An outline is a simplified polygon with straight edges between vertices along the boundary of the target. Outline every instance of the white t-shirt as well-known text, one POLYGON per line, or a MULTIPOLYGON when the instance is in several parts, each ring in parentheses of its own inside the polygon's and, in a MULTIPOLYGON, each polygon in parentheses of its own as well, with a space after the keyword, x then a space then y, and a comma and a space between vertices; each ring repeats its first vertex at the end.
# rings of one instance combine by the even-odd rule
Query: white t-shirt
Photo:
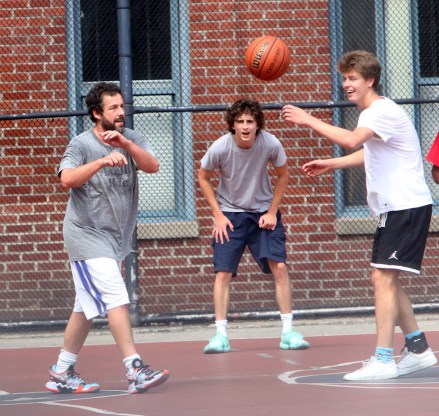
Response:
POLYGON ((377 216, 385 212, 403 210, 432 204, 431 194, 425 181, 422 157, 419 138, 411 121, 403 109, 391 100, 383 96, 382 98, 373 102, 370 107, 362 111, 359 118, 357 127, 364 127, 373 130, 378 137, 373 137, 364 143, 367 193, 368 204, 373 214, 377 216))

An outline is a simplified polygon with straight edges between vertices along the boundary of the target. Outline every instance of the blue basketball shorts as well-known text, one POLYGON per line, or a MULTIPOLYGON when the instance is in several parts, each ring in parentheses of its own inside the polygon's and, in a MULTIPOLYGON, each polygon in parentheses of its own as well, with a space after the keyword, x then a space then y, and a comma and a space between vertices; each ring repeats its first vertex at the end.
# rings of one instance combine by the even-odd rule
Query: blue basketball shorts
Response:
POLYGON ((230 220, 234 227, 234 231, 228 230, 229 240, 222 244, 212 239, 214 272, 231 272, 232 276, 236 276, 239 264, 246 246, 264 274, 272 273, 267 260, 269 259, 276 262, 285 263, 287 258, 286 251, 286 236, 284 227, 281 220, 281 215, 279 211, 277 214, 277 222, 275 230, 268 230, 260 228, 258 224, 260 217, 265 213, 237 212, 223 212, 226 217, 230 220))

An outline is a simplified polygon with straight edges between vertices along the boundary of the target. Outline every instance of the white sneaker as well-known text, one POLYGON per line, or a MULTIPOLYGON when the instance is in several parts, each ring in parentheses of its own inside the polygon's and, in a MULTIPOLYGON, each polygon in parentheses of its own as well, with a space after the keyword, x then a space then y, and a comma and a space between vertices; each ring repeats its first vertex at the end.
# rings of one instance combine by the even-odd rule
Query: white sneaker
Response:
POLYGON ((343 378, 344 380, 355 381, 378 380, 397 378, 398 374, 398 370, 395 362, 393 359, 388 362, 383 362, 378 360, 373 356, 363 363, 363 366, 359 369, 351 373, 347 373, 343 378))
POLYGON ((423 369, 432 366, 437 363, 437 359, 430 347, 422 353, 418 353, 418 354, 408 351, 407 347, 404 347, 400 358, 397 363, 398 374, 399 376, 409 374, 423 369))

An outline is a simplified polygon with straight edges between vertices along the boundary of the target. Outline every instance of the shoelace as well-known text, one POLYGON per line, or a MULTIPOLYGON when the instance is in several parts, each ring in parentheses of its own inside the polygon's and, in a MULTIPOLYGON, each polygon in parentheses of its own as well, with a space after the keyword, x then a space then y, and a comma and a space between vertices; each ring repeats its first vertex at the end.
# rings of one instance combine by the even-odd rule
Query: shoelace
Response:
POLYGON ((85 384, 85 382, 80 376, 79 378, 79 373, 75 372, 73 367, 71 367, 67 370, 66 377, 67 379, 72 378, 73 380, 74 381, 79 383, 77 384, 85 384))
POLYGON ((153 377, 153 376, 159 372, 155 371, 149 369, 149 365, 146 365, 138 369, 138 375, 145 375, 145 377, 149 379, 153 377))

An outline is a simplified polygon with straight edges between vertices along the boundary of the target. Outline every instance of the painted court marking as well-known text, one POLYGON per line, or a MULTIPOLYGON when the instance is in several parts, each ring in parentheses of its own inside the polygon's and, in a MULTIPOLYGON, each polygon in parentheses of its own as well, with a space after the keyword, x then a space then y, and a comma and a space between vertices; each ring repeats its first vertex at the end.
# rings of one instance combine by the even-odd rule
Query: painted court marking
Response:
POLYGON ((93 407, 73 404, 64 402, 69 402, 77 400, 104 399, 109 397, 124 396, 128 395, 127 391, 117 390, 101 390, 100 392, 77 396, 73 394, 66 395, 64 394, 57 394, 42 392, 35 392, 15 393, 1 392, 0 397, 0 406, 25 405, 40 404, 73 408, 76 408, 89 411, 94 413, 117 416, 143 416, 138 414, 128 413, 119 413, 93 407))
POLYGON ((430 367, 420 371, 393 379, 370 381, 346 381, 342 379, 346 372, 340 372, 340 367, 352 366, 354 364, 358 364, 358 362, 347 362, 321 367, 310 367, 306 369, 295 370, 282 373, 278 377, 279 380, 287 384, 294 385, 302 385, 364 389, 388 389, 392 388, 405 389, 439 389, 439 366, 430 367))

